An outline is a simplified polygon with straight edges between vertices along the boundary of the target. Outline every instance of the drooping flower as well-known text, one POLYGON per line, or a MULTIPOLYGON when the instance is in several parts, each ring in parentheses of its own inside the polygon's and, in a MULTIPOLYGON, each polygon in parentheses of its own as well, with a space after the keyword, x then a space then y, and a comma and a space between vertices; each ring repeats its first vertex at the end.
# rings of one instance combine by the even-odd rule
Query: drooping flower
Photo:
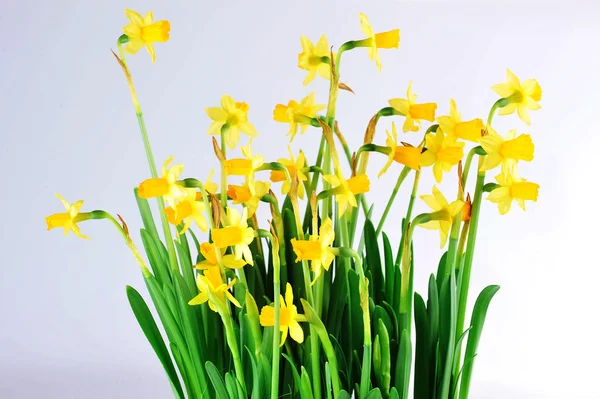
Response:
MULTIPOLYGON (((302 343, 304 339, 304 333, 298 322, 306 320, 302 317, 299 317, 296 307, 293 302, 294 299, 291 285, 287 282, 286 286, 285 299, 280 294, 280 303, 279 318, 280 330, 282 334, 280 346, 283 346, 286 340, 289 330, 289 334, 297 343, 302 343)), ((275 322, 275 310, 273 306, 264 306, 261 310, 260 318, 259 319, 261 325, 267 327, 274 326, 275 322)))
POLYGON ((390 106, 405 116, 405 121, 403 125, 403 132, 413 131, 415 132, 419 130, 421 125, 421 120, 425 120, 433 122, 435 118, 435 112, 437 107, 437 103, 427 103, 417 104, 416 101, 417 96, 412 92, 412 80, 408 86, 406 99, 395 98, 388 101, 390 106))
POLYGON ((371 42, 369 50, 369 56, 371 60, 375 60, 378 70, 381 71, 381 63, 378 51, 379 48, 385 49, 398 48, 399 46, 400 36, 399 29, 395 29, 391 31, 376 34, 375 35, 366 15, 361 13, 359 14, 359 18, 361 25, 361 29, 363 32, 371 42))
MULTIPOLYGON (((308 179, 306 175, 301 171, 305 166, 306 161, 304 153, 301 151, 296 159, 295 159, 290 147, 288 145, 288 150, 290 157, 289 159, 281 158, 277 162, 284 165, 287 169, 291 180, 298 178, 298 184, 297 193, 300 198, 303 199, 305 194, 305 189, 302 183, 308 179)), ((281 190, 282 194, 288 194, 292 182, 287 180, 284 172, 276 170, 275 171, 271 171, 270 178, 272 182, 283 182, 281 190)))
POLYGON ((432 191, 433 195, 422 195, 421 199, 431 208, 433 212, 437 212, 442 211, 444 214, 444 218, 440 220, 434 220, 418 225, 424 228, 434 230, 440 230, 440 248, 443 248, 447 240, 449 231, 454 218, 458 213, 462 211, 465 202, 461 200, 456 200, 451 203, 448 202, 436 186, 434 186, 432 191))
POLYGON ((219 267, 211 267, 206 269, 203 274, 198 274, 196 278, 197 286, 199 290, 199 294, 188 302, 189 305, 199 305, 208 302, 210 309, 217 313, 218 311, 217 304, 213 303, 213 301, 209 299, 209 292, 211 292, 215 299, 219 301, 221 306, 225 304, 225 296, 233 304, 240 309, 242 307, 234 296, 229 291, 235 283, 236 279, 235 278, 228 284, 223 281, 219 267))
POLYGON ((155 61, 155 52, 153 42, 166 42, 170 36, 170 21, 164 20, 153 22, 153 16, 152 12, 148 12, 143 18, 140 14, 130 9, 125 9, 125 15, 131 22, 122 29, 129 39, 127 46, 125 47, 125 51, 130 54, 136 54, 144 45, 150 54, 153 62, 155 61))
POLYGON ((308 85, 316 76, 317 72, 322 77, 329 80, 331 75, 331 67, 324 57, 330 58, 330 51, 326 35, 322 35, 316 45, 316 46, 306 37, 302 35, 301 38, 302 53, 298 54, 298 67, 305 70, 309 71, 303 83, 304 86, 308 85))
POLYGON ((481 138, 480 145, 488 153, 481 168, 484 171, 492 169, 502 164, 502 173, 506 175, 512 172, 519 160, 530 161, 534 159, 534 145, 530 135, 526 134, 522 134, 516 137, 516 130, 512 130, 508 132, 505 139, 500 136, 493 128, 488 127, 488 134, 481 138))
POLYGON ((236 185, 228 185, 227 195, 233 199, 233 204, 244 204, 248 210, 248 217, 252 217, 257 209, 261 198, 269 192, 270 184, 271 183, 259 181, 250 180, 242 186, 236 185))
POLYGON ((538 197, 539 184, 528 182, 524 178, 515 177, 512 173, 504 174, 501 173, 494 178, 500 186, 492 191, 488 196, 487 199, 494 203, 498 204, 498 207, 500 214, 504 215, 510 210, 513 200, 516 200, 519 206, 525 211, 525 201, 530 200, 536 202, 538 197))
POLYGON ((436 133, 430 133, 426 135, 426 151, 421 154, 421 166, 429 166, 433 165, 433 173, 437 183, 441 183, 443 172, 449 172, 453 166, 458 164, 463 157, 464 153, 463 149, 465 142, 458 142, 456 136, 446 136, 439 128, 436 133))
POLYGON ((68 236, 68 232, 71 231, 77 236, 84 239, 90 239, 89 237, 82 234, 78 225, 76 224, 82 219, 78 216, 84 200, 80 200, 70 205, 60 194, 55 194, 57 198, 59 198, 63 204, 67 212, 54 214, 46 217, 45 220, 47 224, 47 230, 59 227, 63 227, 65 236, 68 236))
POLYGON ((182 164, 176 164, 167 169, 167 166, 173 161, 173 155, 167 159, 162 168, 162 177, 158 178, 151 178, 144 181, 140 184, 138 191, 138 195, 140 198, 147 199, 162 196, 169 205, 175 206, 177 202, 185 199, 188 194, 185 188, 176 183, 179 176, 182 172, 184 167, 182 164))
POLYGON ((205 215, 206 209, 205 204, 202 200, 197 200, 197 193, 195 189, 191 188, 186 189, 187 195, 183 200, 179 201, 176 205, 165 208, 165 212, 167 217, 168 222, 174 225, 178 225, 182 222, 184 222, 184 226, 180 233, 180 234, 184 234, 191 226, 193 220, 202 231, 206 232, 208 229, 207 221, 205 215))
POLYGON ((204 109, 212 122, 208 131, 208 135, 220 135, 223 131, 225 135, 225 140, 229 148, 233 149, 239 141, 241 132, 252 137, 259 135, 254 126, 248 120, 248 113, 249 105, 243 102, 235 102, 231 96, 227 95, 223 95, 221 101, 221 107, 213 107, 204 109))
POLYGON ((539 101, 541 101, 542 93, 541 85, 534 79, 529 79, 525 80, 521 83, 517 76, 507 69, 506 76, 506 82, 495 85, 491 88, 501 97, 509 100, 509 104, 499 110, 499 115, 506 115, 511 114, 516 110, 521 120, 530 126, 530 119, 528 110, 537 110, 541 108, 539 101))
POLYGON ((234 247, 234 253, 237 259, 242 258, 249 264, 253 266, 253 260, 249 245, 254 240, 254 229, 247 224, 248 215, 248 211, 245 207, 241 216, 237 210, 231 207, 227 207, 227 223, 225 227, 212 229, 211 234, 212 239, 217 248, 221 249, 229 247, 234 247))
POLYGON ((294 251, 297 257, 296 262, 304 260, 311 261, 311 268, 315 275, 314 279, 310 285, 314 284, 322 272, 322 269, 328 270, 335 256, 331 250, 331 245, 333 244, 335 237, 331 219, 328 217, 320 227, 318 235, 311 235, 309 240, 296 240, 294 237, 291 242, 294 251))
POLYGON ((275 122, 290 123, 290 128, 288 132, 290 136, 290 142, 292 141, 300 128, 300 133, 304 134, 306 130, 310 125, 311 119, 316 117, 318 112, 324 109, 326 106, 322 104, 314 104, 314 92, 313 92, 302 99, 300 103, 293 100, 289 101, 287 106, 282 104, 277 104, 273 114, 275 122))
MULTIPOLYGON (((212 243, 205 242, 200 245, 200 251, 205 260, 199 262, 195 267, 200 270, 204 270, 219 266, 215 245, 212 243)), ((246 265, 246 262, 242 259, 237 258, 232 254, 225 254, 226 250, 225 248, 220 249, 222 263, 224 267, 232 269, 237 269, 242 267, 246 265)))
POLYGON ((260 155, 253 155, 252 148, 252 139, 250 139, 248 146, 242 146, 241 149, 245 158, 235 158, 224 161, 224 168, 227 175, 245 176, 248 179, 252 179, 255 170, 264 164, 264 158, 260 155))
POLYGON ((397 132, 394 121, 392 124, 392 135, 386 130, 387 139, 386 140, 386 146, 390 148, 390 152, 388 155, 388 160, 378 175, 379 178, 385 173, 392 163, 394 161, 409 167, 414 170, 418 170, 420 164, 422 148, 405 145, 398 146, 397 139, 397 132))
POLYGON ((356 195, 365 193, 370 190, 370 182, 368 176, 365 174, 360 174, 347 180, 342 177, 344 176, 328 175, 324 175, 323 179, 332 185, 332 191, 335 196, 339 211, 339 217, 342 217, 346 211, 348 206, 355 207, 357 206, 356 195))
POLYGON ((460 113, 458 113, 454 99, 450 99, 450 116, 443 116, 436 118, 439 125, 443 132, 450 136, 454 136, 460 139, 466 140, 474 142, 478 142, 482 136, 482 132, 485 127, 482 120, 478 118, 476 118, 470 121, 462 121, 460 113))

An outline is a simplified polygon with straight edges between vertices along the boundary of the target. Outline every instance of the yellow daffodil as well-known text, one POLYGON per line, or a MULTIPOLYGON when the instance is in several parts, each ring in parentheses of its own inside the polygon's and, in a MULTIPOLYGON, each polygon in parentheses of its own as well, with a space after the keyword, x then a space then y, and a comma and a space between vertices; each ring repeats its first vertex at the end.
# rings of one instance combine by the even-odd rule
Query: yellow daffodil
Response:
MULTIPOLYGON (((296 159, 295 159, 290 147, 288 145, 288 150, 290 157, 289 159, 282 158, 278 159, 278 163, 285 165, 292 180, 298 178, 298 184, 297 193, 300 198, 303 199, 305 194, 305 189, 302 183, 308 179, 306 175, 302 171, 306 162, 304 153, 301 151, 296 159)), ((272 182, 283 182, 281 193, 286 194, 290 191, 291 181, 286 180, 286 174, 282 171, 271 171, 270 178, 272 182)))
MULTIPOLYGON (((304 333, 298 322, 301 321, 306 321, 302 315, 298 315, 297 308, 293 302, 294 299, 291 285, 287 282, 286 286, 285 299, 280 294, 280 305, 279 316, 280 330, 282 334, 280 346, 283 346, 286 340, 289 330, 289 334, 297 343, 302 343, 304 339, 304 333)), ((274 326, 275 314, 275 310, 273 306, 265 306, 261 309, 260 320, 260 325, 268 327, 274 326)))
POLYGON ((55 194, 62 202, 67 212, 65 213, 59 213, 51 215, 45 218, 47 225, 47 230, 59 227, 63 227, 65 236, 68 236, 68 232, 71 231, 77 236, 84 239, 90 239, 89 237, 82 234, 77 223, 78 222, 84 220, 79 216, 79 212, 83 204, 83 200, 80 200, 70 205, 60 194, 55 194))
POLYGON ((330 58, 330 52, 327 37, 323 34, 315 46, 309 39, 304 36, 301 36, 302 53, 298 54, 298 67, 309 72, 303 83, 304 86, 308 85, 316 76, 317 72, 322 77, 329 80, 331 75, 331 68, 329 62, 324 61, 324 57, 330 58))
POLYGON ((460 200, 456 200, 449 204, 441 192, 434 186, 432 191, 433 195, 422 195, 421 198, 432 210, 434 212, 442 211, 444 214, 444 218, 440 220, 434 220, 418 225, 424 228, 434 230, 440 230, 440 248, 443 248, 447 240, 449 231, 454 218, 458 213, 462 211, 464 204, 464 202, 460 200))
POLYGON ((290 142, 292 141, 300 128, 300 133, 304 134, 306 130, 310 125, 312 118, 316 117, 318 112, 324 109, 326 106, 322 104, 314 104, 314 91, 311 94, 303 98, 300 103, 293 100, 289 101, 287 106, 279 103, 274 110, 273 114, 275 122, 290 123, 290 128, 288 132, 290 136, 290 142))
POLYGON ((494 129, 488 126, 488 134, 481 138, 480 144, 484 150, 488 153, 480 170, 490 170, 502 164, 502 173, 506 175, 512 172, 519 160, 530 161, 534 159, 534 145, 530 135, 526 134, 522 134, 516 137, 516 130, 512 130, 507 133, 506 139, 502 138, 494 129))
POLYGON ((458 164, 463 157, 464 153, 463 149, 465 142, 457 142, 456 136, 446 136, 439 128, 436 133, 430 133, 426 135, 426 151, 421 154, 421 166, 429 166, 433 165, 433 172, 436 182, 441 183, 443 172, 449 172, 453 166, 458 164))
POLYGON ((153 22, 153 16, 152 12, 148 12, 143 18, 140 14, 127 8, 124 13, 131 23, 127 25, 122 29, 129 39, 127 46, 125 47, 125 51, 130 54, 136 54, 144 45, 150 54, 153 62, 155 61, 155 51, 153 45, 154 42, 166 42, 170 36, 170 21, 164 20, 153 22))
POLYGON ((375 60, 378 70, 381 71, 381 63, 378 51, 381 48, 385 49, 398 48, 400 39, 399 29, 381 33, 374 34, 373 30, 369 23, 367 16, 363 13, 359 14, 359 18, 361 25, 361 29, 370 41, 369 56, 371 60, 375 60))
POLYGON ((389 100, 389 105, 405 116, 405 121, 403 125, 403 132, 413 131, 415 132, 419 130, 421 125, 420 120, 426 120, 432 122, 435 118, 435 112, 437 107, 437 103, 428 103, 416 104, 416 100, 417 96, 412 92, 412 80, 409 84, 407 91, 407 98, 403 99, 397 98, 389 100))
POLYGON ((331 250, 331 245, 333 244, 335 237, 331 219, 328 217, 320 227, 318 235, 311 235, 310 240, 296 240, 294 237, 291 242, 294 251, 297 257, 296 262, 304 260, 311 261, 311 268, 315 275, 314 279, 310 285, 314 284, 322 272, 322 269, 328 270, 335 256, 331 250))
POLYGON ((370 190, 370 182, 368 176, 365 174, 361 174, 347 180, 342 177, 334 175, 324 175, 323 179, 331 184, 333 194, 335 194, 336 202, 338 203, 339 217, 343 216, 347 209, 348 205, 352 207, 356 207, 357 203, 355 195, 366 193, 370 190))
POLYGON ((517 76, 507 69, 506 76, 506 82, 492 86, 492 89, 500 96, 509 100, 509 104, 499 110, 499 115, 506 115, 511 114, 516 110, 521 120, 529 125, 530 119, 528 110, 537 110, 541 108, 539 102, 542 96, 542 89, 536 79, 527 79, 521 83, 517 76))
POLYGON ((270 191, 270 183, 259 181, 250 180, 242 186, 236 185, 229 185, 227 192, 228 196, 233 199, 233 204, 244 204, 248 210, 248 217, 252 217, 257 209, 261 198, 270 191))
POLYGON ((212 239, 216 246, 220 249, 230 247, 234 247, 234 253, 237 259, 243 258, 248 264, 253 265, 253 260, 249 245, 254 239, 254 229, 247 225, 248 211, 245 207, 241 216, 237 210, 231 207, 227 207, 227 223, 225 227, 212 229, 211 233, 212 239))
MULTIPOLYGON (((208 194, 212 194, 214 195, 217 193, 218 189, 218 184, 214 182, 212 182, 212 177, 214 173, 215 169, 211 169, 207 178, 204 184, 204 189, 208 194)), ((196 200, 201 200, 202 198, 202 193, 197 191, 196 196, 196 200)))
MULTIPOLYGON (((214 244, 206 242, 200 245, 200 251, 205 260, 199 262, 195 267, 200 270, 205 270, 214 267, 218 268, 219 264, 217 257, 216 248, 214 244)), ((229 254, 225 255, 226 249, 220 249, 222 263, 224 267, 232 269, 237 269, 242 267, 246 265, 246 262, 242 259, 237 259, 234 254, 229 254)))
POLYGON ((385 173, 392 163, 394 161, 409 167, 414 170, 418 170, 420 164, 422 148, 418 147, 414 147, 407 145, 398 146, 397 139, 397 131, 394 122, 392 122, 392 135, 386 130, 387 139, 386 140, 386 146, 390 148, 390 152, 388 155, 388 160, 378 175, 379 178, 385 173))
POLYGON ((460 113, 458 113, 454 99, 450 99, 450 116, 443 116, 436 118, 437 122, 444 133, 450 136, 454 136, 460 139, 466 140, 474 142, 478 142, 482 136, 482 132, 485 128, 482 120, 478 118, 468 121, 462 121, 460 113))
POLYGON ((498 204, 498 207, 500 214, 504 215, 510 210, 513 200, 516 200, 519 206, 525 211, 525 201, 530 200, 536 202, 538 197, 539 184, 525 181, 523 178, 514 177, 512 173, 508 174, 500 174, 495 177, 500 187, 495 189, 488 195, 487 199, 494 203, 498 204))
POLYGON ((178 201, 182 201, 187 197, 188 193, 185 188, 177 184, 176 182, 184 167, 182 164, 176 164, 167 169, 167 166, 173 161, 173 155, 167 159, 162 168, 162 177, 148 179, 142 182, 139 187, 138 192, 139 197, 145 199, 162 196, 169 205, 175 206, 178 201))
POLYGON ((196 278, 197 286, 199 290, 199 294, 188 302, 189 305, 199 305, 208 302, 210 309, 216 312, 218 311, 217 304, 213 303, 209 298, 209 292, 219 301, 221 306, 225 304, 225 297, 237 307, 242 307, 229 290, 234 285, 236 280, 235 277, 228 285, 223 281, 219 267, 210 267, 204 271, 204 274, 198 274, 196 278))
POLYGON ((174 207, 172 206, 165 208, 165 212, 169 223, 177 225, 184 221, 184 226, 180 233, 180 234, 184 234, 191 226, 193 220, 201 230, 205 232, 208 230, 207 220, 205 216, 206 208, 204 202, 200 200, 197 200, 197 194, 196 189, 186 188, 187 196, 181 201, 177 203, 174 207))
POLYGON ((227 175, 245 176, 248 179, 252 179, 255 169, 263 165, 264 161, 264 157, 257 155, 253 155, 252 148, 252 139, 250 139, 248 146, 242 146, 241 149, 245 158, 235 158, 224 161, 224 168, 227 175))
POLYGON ((208 135, 219 135, 224 132, 226 142, 229 148, 233 149, 239 141, 241 132, 253 137, 258 135, 253 125, 248 120, 248 113, 249 105, 243 102, 235 102, 231 96, 227 95, 223 95, 221 101, 221 107, 216 107, 206 108, 205 110, 210 119, 213 121, 209 128, 208 135))

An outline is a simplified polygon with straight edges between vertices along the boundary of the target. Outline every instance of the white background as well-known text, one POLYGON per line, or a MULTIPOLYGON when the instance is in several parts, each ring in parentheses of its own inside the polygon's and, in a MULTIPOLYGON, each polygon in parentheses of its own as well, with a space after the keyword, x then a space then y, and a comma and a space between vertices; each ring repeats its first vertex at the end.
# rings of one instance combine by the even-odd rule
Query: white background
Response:
MULTIPOLYGON (((383 71, 379 74, 364 48, 345 54, 341 77, 357 94, 341 93, 337 109, 341 128, 353 148, 359 145, 369 118, 392 97, 404 97, 409 80, 421 101, 438 101, 438 116, 447 113, 450 96, 455 99, 464 118, 484 117, 497 97, 488 87, 504 80, 507 66, 523 79, 537 77, 544 91, 541 111, 531 112, 532 126, 527 128, 515 115, 495 119, 495 125, 502 134, 513 128, 532 135, 536 146, 535 162, 521 166, 522 175, 541 185, 539 202, 501 217, 492 203, 484 203, 472 279, 471 298, 489 283, 503 286, 490 306, 476 364, 472 394, 473 398, 600 398, 598 383, 598 266, 598 162, 600 143, 598 125, 600 78, 598 4, 572 1, 551 5, 545 2, 436 3, 370 2, 230 2, 88 1, 32 2, 3 0, 0 9, 0 220, 0 398, 166 398, 171 394, 166 377, 132 315, 125 296, 126 283, 146 293, 137 266, 109 223, 85 223, 80 226, 91 242, 63 236, 60 231, 46 232, 43 217, 62 209, 53 194, 58 191, 70 202, 85 198, 85 210, 102 209, 123 215, 134 233, 141 227, 131 189, 149 175, 124 75, 109 52, 127 21, 122 10, 128 7, 172 21, 172 40, 156 45, 157 61, 153 66, 145 52, 129 58, 158 164, 172 154, 186 166, 186 175, 204 178, 213 159, 204 107, 217 105, 223 92, 250 104, 250 117, 260 134, 254 149, 270 160, 286 155, 286 127, 271 120, 275 104, 298 99, 315 89, 318 101, 325 104, 327 84, 322 78, 303 88, 304 72, 296 67, 302 33, 314 41, 324 32, 335 47, 347 40, 363 38, 357 13, 366 12, 376 32, 401 28, 400 50, 381 51, 383 71)), ((440 255, 437 233, 418 229, 416 236, 416 289, 422 293, 440 255)), ((385 176, 372 184, 371 201, 376 200, 375 219, 379 216, 400 168, 395 164, 385 176)), ((405 210, 409 187, 406 183, 387 229, 394 243, 398 240, 397 222, 405 210)), ((314 159, 319 132, 312 129, 292 143, 314 159)), ((382 144, 392 118, 382 118, 375 140, 382 144)), ((419 192, 429 193, 434 180, 427 169, 419 192)), ((373 178, 385 160, 374 156, 370 168, 373 178)), ((449 197, 454 192, 453 175, 442 186, 449 197)), ((400 136, 416 145, 420 134, 400 136)))

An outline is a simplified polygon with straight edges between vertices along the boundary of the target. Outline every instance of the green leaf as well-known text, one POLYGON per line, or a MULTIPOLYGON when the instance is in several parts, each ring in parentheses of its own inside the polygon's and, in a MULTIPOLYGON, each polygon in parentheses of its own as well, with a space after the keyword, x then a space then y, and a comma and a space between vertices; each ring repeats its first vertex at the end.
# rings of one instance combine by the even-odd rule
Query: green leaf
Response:
POLYGON ((389 399, 399 399, 400 397, 398 393, 398 392, 395 387, 391 389, 389 399))
MULTIPOLYGON (((235 380, 237 380, 230 374, 232 373, 226 373, 225 376, 225 385, 230 398, 233 399, 238 399, 237 389, 235 380)), ((239 399, 244 399, 243 395, 242 397, 239 397, 239 399)))
POLYGON ((147 200, 143 199, 138 196, 138 188, 134 188, 134 194, 142 219, 145 230, 149 233, 151 237, 157 241, 160 241, 152 213, 147 200))
POLYGON ((455 273, 453 271, 450 275, 450 282, 448 299, 449 301, 448 308, 449 314, 444 319, 448 326, 449 329, 447 338, 448 342, 446 346, 446 355, 440 390, 440 396, 443 398, 448 398, 450 394, 451 379, 453 370, 453 359, 455 344, 455 335, 457 319, 457 306, 455 273))
POLYGON ((149 232, 144 229, 140 230, 143 245, 153 272, 160 285, 170 282, 170 277, 168 269, 168 265, 162 256, 160 252, 156 241, 149 232))
POLYGON ((351 395, 346 391, 345 390, 341 390, 338 394, 338 399, 352 399, 351 395))
POLYGON ((410 375, 412 358, 412 348, 410 335, 407 329, 404 329, 401 334, 401 338, 397 360, 394 382, 394 386, 400 391, 400 399, 408 399, 410 379, 410 375))
POLYGON ((312 389, 311 382, 307 372, 303 365, 301 368, 301 376, 300 381, 301 379, 300 388, 300 395, 301 399, 314 399, 312 389))
POLYGON ((379 384, 385 396, 389 392, 391 380, 391 355, 390 340, 387 327, 380 318, 377 327, 377 338, 379 338, 380 350, 381 356, 381 360, 379 384))
POLYGON ((377 239, 376 231, 371 220, 367 219, 364 226, 365 249, 366 253, 365 264, 365 272, 370 271, 373 277, 369 285, 373 292, 373 298, 376 304, 383 302, 383 293, 385 289, 382 265, 377 239))
POLYGON ((207 361, 205 365, 208 375, 213 386, 216 392, 217 398, 222 399, 230 399, 230 397, 225 386, 225 383, 220 373, 216 367, 211 361, 207 361))
POLYGON ((395 286, 395 267, 394 263, 393 254, 390 242, 385 232, 382 232, 383 241, 384 245, 385 283, 385 298, 388 303, 393 303, 394 292, 395 286))
MULTIPOLYGON (((186 245, 178 243, 176 240, 175 245, 178 256, 181 269, 183 273, 183 278, 187 286, 188 291, 194 296, 198 293, 198 291, 195 280, 194 272, 194 268, 191 262, 191 257, 189 251, 189 247, 186 239, 185 244, 186 245)), ((180 237, 185 238, 185 234, 180 237)))
POLYGON ((375 388, 368 392, 364 399, 381 399, 382 397, 381 392, 379 388, 375 388))
POLYGON ((430 362, 429 349, 429 322, 427 312, 423 298, 418 293, 414 293, 414 300, 415 327, 416 335, 415 364, 414 387, 414 399, 426 399, 430 398, 429 387, 431 384, 429 366, 430 362))

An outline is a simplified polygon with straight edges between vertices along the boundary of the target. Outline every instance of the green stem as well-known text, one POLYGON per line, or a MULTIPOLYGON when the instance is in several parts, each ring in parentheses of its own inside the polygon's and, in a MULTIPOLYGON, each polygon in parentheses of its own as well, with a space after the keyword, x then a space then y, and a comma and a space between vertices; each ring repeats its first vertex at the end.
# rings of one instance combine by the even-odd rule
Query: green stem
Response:
MULTIPOLYGON (((226 209, 228 204, 227 201, 228 197, 227 196, 227 176, 225 170, 225 163, 223 160, 221 163, 221 204, 224 210, 226 209)), ((221 130, 221 151, 225 160, 226 158, 226 150, 225 131, 221 130)))
POLYGON ((391 194, 382 216, 376 230, 376 237, 380 234, 384 225, 386 219, 393 203, 394 202, 399 189, 411 169, 409 167, 405 166, 402 170, 397 180, 397 182, 391 194))
POLYGON ((224 305, 225 311, 221 312, 221 317, 225 327, 226 332, 226 336, 233 359, 236 376, 241 386, 245 390, 244 370, 241 361, 237 342, 237 338, 235 334, 232 322, 232 316, 229 311, 229 305, 224 305))
MULTIPOLYGON (((416 198, 421 172, 421 167, 416 171, 412 190, 411 195, 408 206, 406 216, 405 215, 403 226, 402 224, 403 235, 404 237, 404 231, 406 231, 406 224, 410 221, 414 204, 416 198)), ((398 248, 395 265, 396 267, 400 267, 403 251, 403 236, 398 248)))

